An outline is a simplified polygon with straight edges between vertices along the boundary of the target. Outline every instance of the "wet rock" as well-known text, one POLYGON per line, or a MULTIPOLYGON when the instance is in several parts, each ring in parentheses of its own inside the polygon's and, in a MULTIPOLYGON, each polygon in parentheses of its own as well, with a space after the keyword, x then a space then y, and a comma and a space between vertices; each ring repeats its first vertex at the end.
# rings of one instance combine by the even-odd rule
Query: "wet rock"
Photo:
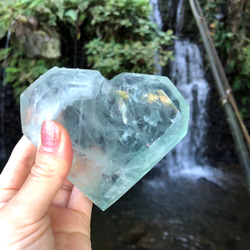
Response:
POLYGON ((146 224, 144 223, 139 223, 141 224, 137 224, 134 228, 130 230, 126 236, 124 237, 124 241, 128 243, 134 243, 140 240, 146 233, 146 224))
POLYGON ((107 247, 107 249, 111 250, 115 250, 116 249, 115 244, 113 241, 108 241, 106 245, 107 247))
POLYGON ((129 245, 125 247, 125 250, 137 250, 136 246, 133 244, 131 245, 129 245))
POLYGON ((199 182, 197 183, 203 184, 207 186, 216 187, 221 187, 219 185, 214 182, 203 177, 199 178, 197 181, 199 182))
POLYGON ((135 249, 140 250, 155 250, 155 238, 151 237, 153 236, 147 235, 142 238, 140 240, 137 244, 137 248, 135 249))
POLYGON ((228 250, 231 249, 238 249, 239 241, 239 239, 231 237, 229 237, 225 242, 224 244, 225 246, 228 250))
POLYGON ((47 27, 46 30, 42 29, 38 29, 35 21, 32 20, 26 23, 21 23, 17 22, 14 26, 15 30, 11 39, 15 46, 18 46, 20 51, 22 51, 27 57, 32 58, 41 57, 47 59, 55 59, 61 57, 61 45, 60 38, 57 32, 51 27, 47 27))

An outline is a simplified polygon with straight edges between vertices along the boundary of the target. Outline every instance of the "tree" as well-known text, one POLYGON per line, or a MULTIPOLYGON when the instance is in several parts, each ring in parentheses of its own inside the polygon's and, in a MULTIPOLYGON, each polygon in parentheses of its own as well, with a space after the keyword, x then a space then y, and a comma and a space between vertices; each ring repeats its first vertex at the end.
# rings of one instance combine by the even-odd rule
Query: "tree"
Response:
MULTIPOLYGON (((42 0, 14 0, 10 1, 4 0, 0 2, 0 38, 4 36, 9 29, 12 22, 16 21, 12 28, 11 50, 5 51, 4 49, 0 50, 0 55, 8 54, 8 66, 6 72, 6 82, 12 83, 17 96, 21 92, 40 75, 54 65, 74 67, 88 67, 100 70, 103 75, 109 78, 123 71, 153 74, 156 70, 155 65, 156 57, 159 64, 164 65, 172 58, 172 51, 167 50, 167 46, 172 44, 174 38, 173 31, 162 32, 158 30, 155 24, 150 21, 151 8, 148 0, 88 0, 84 1, 80 0, 62 0, 58 1, 42 0), (43 54, 36 55, 31 58, 24 50, 28 40, 37 33, 41 36, 42 33, 50 37, 54 37, 56 33, 61 39, 61 57, 52 59, 48 57, 44 58, 43 54), (21 31, 20 26, 24 30, 30 30, 22 38, 13 39, 21 31), (88 63, 84 65, 78 61, 84 61, 85 56, 88 63)), ((36 38, 34 43, 39 41, 36 38)))

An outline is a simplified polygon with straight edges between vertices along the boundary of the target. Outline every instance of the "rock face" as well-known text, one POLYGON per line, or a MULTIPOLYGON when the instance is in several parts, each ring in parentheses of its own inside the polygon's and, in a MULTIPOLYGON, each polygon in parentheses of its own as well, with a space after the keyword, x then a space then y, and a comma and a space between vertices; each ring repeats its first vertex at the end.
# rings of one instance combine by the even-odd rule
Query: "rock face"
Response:
POLYGON ((37 23, 38 21, 34 18, 29 19, 27 23, 22 23, 18 22, 14 24, 15 30, 12 37, 12 41, 15 46, 19 47, 19 50, 23 52, 27 57, 32 58, 56 59, 61 56, 61 44, 59 35, 53 28, 48 26, 47 30, 37 29, 37 23))
POLYGON ((68 179, 75 185, 101 209, 105 210, 124 194, 173 148, 187 133, 189 114, 189 107, 185 100, 167 77, 130 73, 123 73, 108 81, 97 71, 92 70, 70 69, 54 67, 38 79, 27 89, 21 94, 21 116, 23 133, 37 146, 42 122, 46 119, 59 121, 68 131, 72 141, 74 153, 73 164, 68 179))

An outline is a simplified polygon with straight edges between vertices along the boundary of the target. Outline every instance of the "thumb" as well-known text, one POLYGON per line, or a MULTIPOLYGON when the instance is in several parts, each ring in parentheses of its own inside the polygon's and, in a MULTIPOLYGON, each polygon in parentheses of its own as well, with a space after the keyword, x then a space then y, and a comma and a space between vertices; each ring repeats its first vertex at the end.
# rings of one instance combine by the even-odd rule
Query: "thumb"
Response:
POLYGON ((47 120, 43 122, 41 132, 41 142, 38 148, 36 158, 35 165, 32 167, 31 172, 24 184, 15 197, 11 200, 18 208, 20 212, 20 217, 23 218, 27 217, 31 220, 39 219, 46 214, 54 196, 61 187, 64 181, 67 177, 72 163, 73 153, 71 142, 70 138, 65 128, 57 122, 47 120))

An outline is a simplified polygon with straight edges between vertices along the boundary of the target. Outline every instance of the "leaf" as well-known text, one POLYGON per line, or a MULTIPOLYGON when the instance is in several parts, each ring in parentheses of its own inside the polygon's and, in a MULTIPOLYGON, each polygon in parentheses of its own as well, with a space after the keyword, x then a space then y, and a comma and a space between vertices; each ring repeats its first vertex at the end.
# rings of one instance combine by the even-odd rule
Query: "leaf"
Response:
POLYGON ((166 34, 169 36, 173 35, 173 30, 169 29, 170 30, 167 30, 166 34))
POLYGON ((60 8, 57 12, 57 16, 62 20, 63 20, 64 13, 64 9, 62 8, 60 8))
POLYGON ((81 14, 79 18, 80 21, 84 21, 86 17, 86 15, 85 14, 81 14))
POLYGON ((229 38, 230 38, 234 36, 234 33, 230 32, 229 32, 225 35, 229 38))
POLYGON ((64 15, 66 17, 68 17, 72 19, 72 21, 76 22, 78 18, 78 11, 77 11, 73 9, 70 9, 66 11, 64 15))
POLYGON ((43 3, 43 0, 35 0, 31 2, 29 6, 30 9, 34 8, 38 6, 42 3, 43 3))
POLYGON ((2 61, 7 57, 9 52, 11 51, 11 47, 10 47, 6 49, 0 49, 0 61, 2 61))

